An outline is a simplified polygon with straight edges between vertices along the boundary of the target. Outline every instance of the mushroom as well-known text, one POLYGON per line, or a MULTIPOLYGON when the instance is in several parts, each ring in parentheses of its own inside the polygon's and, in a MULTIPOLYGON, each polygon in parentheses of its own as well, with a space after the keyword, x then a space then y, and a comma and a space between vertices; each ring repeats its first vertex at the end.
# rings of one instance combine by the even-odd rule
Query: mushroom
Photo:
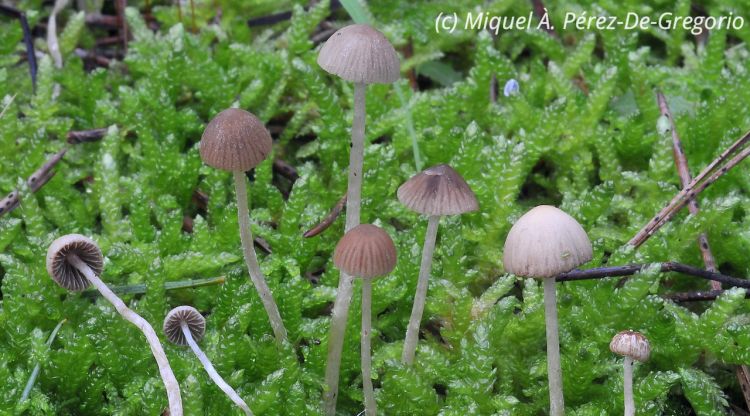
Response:
POLYGON ((609 347, 612 352, 624 357, 624 416, 635 416, 635 407, 632 384, 632 376, 633 359, 642 362, 647 361, 650 355, 650 345, 646 337, 640 333, 630 330, 626 330, 620 332, 613 337, 609 347))
MULTIPOLYGON (((349 231, 360 223, 361 189, 362 185, 366 110, 365 104, 367 84, 378 83, 393 83, 399 78, 400 70, 399 59, 393 47, 383 34, 370 26, 361 23, 344 27, 335 32, 321 48, 317 61, 321 68, 328 72, 354 84, 354 113, 351 137, 351 144, 347 196, 346 221, 345 231, 349 231)), ((347 318, 353 287, 353 278, 343 273, 339 280, 337 294, 332 313, 331 328, 329 337, 327 363, 325 379, 327 387, 324 406, 326 415, 335 415, 340 363, 347 318)))
POLYGON ((441 215, 456 215, 477 210, 478 202, 475 195, 463 178, 454 169, 447 165, 442 164, 427 169, 411 178, 398 189, 397 194, 399 201, 411 210, 428 216, 428 222, 423 249, 418 282, 411 315, 407 329, 402 355, 402 362, 408 365, 413 363, 417 344, 420 324, 424 309, 438 225, 441 215))
POLYGON ((198 310, 190 306, 178 306, 170 311, 165 318, 163 326, 164 333, 169 341, 177 345, 184 346, 188 344, 198 358, 211 378, 220 389, 239 407, 243 410, 246 415, 252 416, 253 414, 249 407, 233 388, 227 384, 224 380, 217 372, 210 361, 197 344, 202 338, 205 332, 205 319, 198 310))
POLYGON ((113 293, 99 277, 103 269, 103 255, 95 241, 82 235, 76 234, 69 234, 54 240, 48 249, 46 260, 47 272, 58 285, 68 290, 75 291, 81 291, 91 284, 95 286, 105 299, 111 303, 122 317, 139 328, 145 336, 159 368, 160 374, 167 391, 170 415, 181 416, 183 412, 179 386, 155 331, 147 321, 132 310, 128 308, 122 300, 113 293))
POLYGON ((362 279, 362 312, 361 335, 361 362, 365 403, 365 416, 375 416, 377 411, 371 376, 370 338, 371 334, 371 307, 372 279, 390 273, 396 265, 396 251, 393 241, 386 232, 376 226, 368 224, 363 224, 355 227, 346 233, 339 241, 334 251, 333 262, 342 272, 362 279))
POLYGON ((592 246, 586 233, 576 220, 556 207, 541 205, 532 209, 522 216, 512 227, 505 241, 503 262, 506 271, 519 276, 539 278, 543 279, 545 311, 548 372, 550 402, 550 415, 555 416, 564 415, 564 404, 558 333, 555 276, 571 270, 591 260, 592 256, 592 246))
POLYGON ((233 173, 236 192, 241 242, 244 256, 251 280, 257 290, 270 321, 277 343, 286 340, 287 333, 270 289, 260 269, 254 247, 250 224, 245 172, 252 169, 265 160, 272 150, 272 140, 268 131, 257 117, 243 109, 230 108, 221 112, 210 121, 204 130, 200 143, 200 156, 207 165, 233 173))

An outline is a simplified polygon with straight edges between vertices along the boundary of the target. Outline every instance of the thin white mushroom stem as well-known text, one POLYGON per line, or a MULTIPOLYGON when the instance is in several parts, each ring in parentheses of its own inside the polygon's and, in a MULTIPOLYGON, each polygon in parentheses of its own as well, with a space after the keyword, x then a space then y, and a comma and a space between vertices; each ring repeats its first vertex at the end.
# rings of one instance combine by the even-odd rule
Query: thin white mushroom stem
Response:
POLYGON ((253 414, 249 407, 233 388, 226 383, 224 379, 220 376, 210 361, 194 340, 187 323, 183 321, 179 324, 188 344, 204 367, 209 376, 215 383, 236 405, 242 409, 247 416, 252 416, 253 414))
MULTIPOLYGON (((335 415, 336 403, 338 395, 338 390, 341 356, 343 348, 347 319, 353 291, 353 278, 341 271, 337 293, 332 312, 331 327, 328 342, 328 350, 325 380, 327 390, 324 394, 324 410, 326 415, 331 416, 335 415)), ((351 138, 350 160, 348 181, 345 231, 348 231, 360 224, 361 194, 363 171, 364 144, 366 113, 366 83, 355 83, 354 96, 354 113, 351 138)))
POLYGON ((429 279, 434 251, 437 232, 440 216, 434 215, 429 216, 423 249, 421 263, 417 286, 411 316, 408 325, 402 355, 402 362, 407 365, 411 365, 414 360, 418 339, 420 325, 425 305, 429 279))
POLYGON ((363 389, 365 404, 365 416, 375 416, 377 412, 376 402, 374 396, 374 392, 371 375, 371 310, 372 288, 372 281, 368 278, 362 278, 362 295, 361 350, 361 365, 363 381, 363 389))
POLYGON ((168 397, 170 416, 183 416, 183 411, 179 385, 169 364, 168 360, 157 335, 151 325, 143 318, 135 312, 126 306, 124 302, 112 292, 102 280, 96 275, 92 269, 75 254, 68 254, 67 261, 78 270, 97 288, 104 298, 110 302, 122 317, 133 324, 141 330, 146 338, 153 355, 156 360, 160 374, 166 389, 168 397))
POLYGON ((631 357, 625 356, 623 365, 624 371, 624 377, 623 381, 624 387, 624 416, 635 416, 635 406, 633 394, 633 388, 632 384, 633 374, 633 360, 631 357))
POLYGON ((556 287, 555 278, 543 278, 545 311, 547 360, 548 366, 548 377, 550 401, 550 416, 560 416, 564 415, 564 399, 563 392, 562 373, 560 359, 557 313, 556 296, 556 287))
POLYGON ((251 280, 258 293, 269 318, 269 320, 277 342, 281 343, 287 339, 287 333, 278 309, 277 305, 274 300, 270 289, 260 269, 253 244, 253 239, 251 230, 248 204, 247 199, 247 191, 245 173, 238 171, 233 172, 238 204, 238 219, 240 227, 240 236, 245 260, 251 280))

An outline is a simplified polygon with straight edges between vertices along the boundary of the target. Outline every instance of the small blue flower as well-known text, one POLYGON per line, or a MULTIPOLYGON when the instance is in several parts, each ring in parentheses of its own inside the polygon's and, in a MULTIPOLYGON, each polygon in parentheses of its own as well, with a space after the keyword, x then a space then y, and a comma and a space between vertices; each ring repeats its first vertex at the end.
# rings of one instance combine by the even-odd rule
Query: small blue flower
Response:
POLYGON ((515 95, 519 93, 519 84, 516 80, 511 78, 511 79, 507 81, 505 85, 503 90, 504 96, 509 97, 512 95, 515 95))

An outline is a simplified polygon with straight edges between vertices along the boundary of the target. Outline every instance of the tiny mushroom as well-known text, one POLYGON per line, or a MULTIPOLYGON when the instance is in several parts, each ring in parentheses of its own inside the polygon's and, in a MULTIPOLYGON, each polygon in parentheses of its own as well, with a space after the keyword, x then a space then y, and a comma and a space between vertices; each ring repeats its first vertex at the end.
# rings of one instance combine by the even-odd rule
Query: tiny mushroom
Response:
POLYGON ((402 354, 402 362, 408 365, 413 364, 418 338, 420 324, 424 309, 438 225, 441 216, 448 215, 458 215, 478 209, 478 202, 475 195, 463 178, 454 169, 447 165, 442 164, 427 169, 411 178, 398 189, 397 194, 399 201, 410 209, 424 215, 428 215, 428 222, 423 249, 418 282, 411 315, 408 326, 402 354))
POLYGON ((205 354, 200 348, 197 343, 203 336, 205 332, 205 319, 198 310, 190 306, 178 306, 170 311, 165 318, 163 326, 164 333, 169 341, 177 345, 189 345, 192 350, 198 358, 211 378, 215 383, 236 405, 242 409, 245 415, 252 416, 253 414, 249 407, 233 388, 226 383, 224 379, 220 376, 210 361, 205 354))
POLYGON ((371 376, 371 358, 370 353, 372 279, 390 273, 395 267, 397 258, 396 251, 393 241, 387 233, 378 227, 370 224, 362 224, 348 231, 340 240, 335 248, 333 260, 335 265, 343 272, 362 279, 361 362, 365 403, 365 416, 375 416, 377 411, 371 376))
POLYGON ((650 345, 646 337, 640 333, 629 330, 619 332, 614 336, 610 344, 610 350, 614 353, 624 357, 624 416, 635 416, 635 404, 633 395, 632 378, 633 378, 632 369, 634 360, 642 362, 647 361, 650 355, 650 345))
POLYGON ((251 113, 240 109, 230 108, 221 112, 210 121, 205 129, 200 142, 200 156, 207 165, 233 173, 236 192, 241 242, 245 260, 251 279, 260 297, 269 319, 277 342, 286 340, 287 334, 277 306, 274 300, 270 289, 260 269, 254 247, 250 224, 245 172, 255 167, 268 157, 272 149, 272 140, 270 134, 261 121, 251 113))
POLYGON ((146 320, 125 305, 123 301, 112 292, 100 278, 104 263, 102 253, 96 242, 87 237, 77 234, 68 234, 57 239, 49 246, 46 258, 46 267, 48 273, 56 283, 67 290, 80 291, 92 284, 96 287, 103 297, 111 303, 122 317, 136 326, 142 331, 156 360, 168 397, 170 415, 181 416, 183 412, 179 386, 170 366, 167 357, 153 328, 146 320))
MULTIPOLYGON (((362 186, 366 109, 365 102, 367 85, 375 83, 393 83, 400 77, 400 65, 398 56, 393 46, 382 33, 368 25, 362 24, 354 24, 339 29, 328 39, 319 52, 317 62, 322 69, 345 80, 354 83, 354 114, 351 135, 351 144, 347 195, 346 222, 345 230, 349 231, 360 223, 361 190, 362 186)), ((324 399, 324 413, 330 416, 335 414, 341 356, 348 312, 352 294, 352 277, 342 273, 332 313, 332 320, 329 338, 325 380, 327 387, 324 399)))
POLYGON ((541 278, 544 284, 544 294, 547 346, 548 374, 550 401, 550 415, 557 416, 564 414, 564 402, 562 386, 562 374, 560 359, 556 302, 556 293, 555 276, 571 270, 591 260, 592 256, 592 247, 586 232, 575 219, 556 207, 541 205, 532 209, 522 216, 512 227, 505 241, 503 262, 506 271, 519 276, 541 278))

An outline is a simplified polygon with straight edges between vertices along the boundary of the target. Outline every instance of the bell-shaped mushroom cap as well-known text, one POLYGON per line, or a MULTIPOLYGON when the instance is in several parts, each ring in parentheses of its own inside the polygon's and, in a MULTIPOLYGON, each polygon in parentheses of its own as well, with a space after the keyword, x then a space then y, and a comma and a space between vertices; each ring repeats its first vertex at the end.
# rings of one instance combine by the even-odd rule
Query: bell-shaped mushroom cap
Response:
POLYGON ((70 234, 58 238, 49 246, 46 258, 46 264, 47 272, 57 284, 66 289, 74 291, 81 291, 89 286, 90 282, 81 271, 69 263, 68 259, 68 255, 74 254, 80 258, 84 263, 88 265, 97 276, 100 275, 103 269, 103 256, 101 251, 96 242, 89 238, 79 234, 70 234))
POLYGON ((335 248, 333 260, 336 266, 349 275, 364 278, 371 278, 387 274, 395 268, 397 256, 394 243, 388 234, 379 227, 368 224, 362 224, 353 228, 342 237, 335 248))
POLYGON ((453 215, 478 210, 478 202, 475 195, 463 178, 452 168, 444 163, 424 170, 411 178, 399 187, 397 194, 399 201, 411 210, 427 215, 453 215))
POLYGON ((400 72, 399 59, 392 45, 382 33, 368 25, 362 24, 356 24, 344 27, 335 32, 321 48, 317 61, 321 68, 328 72, 351 82, 368 84, 377 83, 393 83, 399 78, 400 72))
POLYGON ((545 205, 541 205, 532 209, 522 216, 512 227, 505 241, 503 262, 506 271, 519 276, 542 278, 552 277, 571 270, 591 260, 592 256, 592 246, 586 233, 576 220, 558 208, 545 205))
POLYGON ((200 143, 200 154, 203 161, 212 167, 229 171, 247 171, 253 168, 263 161, 272 151, 272 140, 270 134, 261 121, 253 114, 241 109, 231 108, 221 112, 212 119, 205 128, 200 143))
POLYGON ((169 341, 178 345, 188 345, 181 328, 181 323, 185 322, 194 340, 198 343, 205 333, 205 319, 198 310, 190 306, 178 306, 170 311, 165 318, 163 326, 164 333, 169 341))
POLYGON ((610 350, 614 353, 632 358, 639 361, 644 362, 650 357, 650 345, 645 336, 640 333, 629 330, 619 332, 619 333, 614 336, 610 344, 610 350))

